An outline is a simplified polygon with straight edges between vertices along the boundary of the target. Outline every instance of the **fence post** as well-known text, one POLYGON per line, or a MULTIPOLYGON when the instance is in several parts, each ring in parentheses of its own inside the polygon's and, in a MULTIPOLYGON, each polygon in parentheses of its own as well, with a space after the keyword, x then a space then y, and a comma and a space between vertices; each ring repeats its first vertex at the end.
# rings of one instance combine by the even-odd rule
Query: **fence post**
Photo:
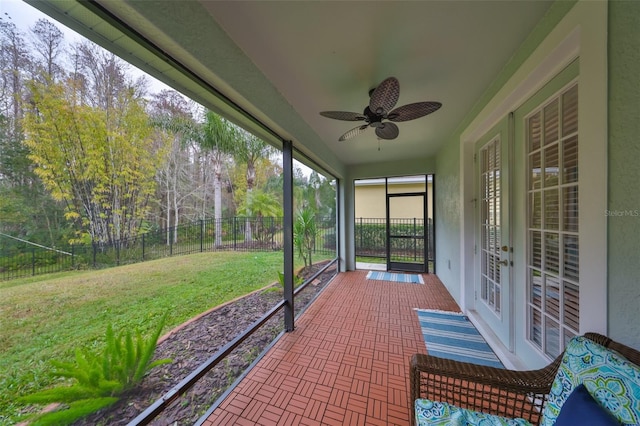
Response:
POLYGON ((74 269, 75 269, 75 245, 73 244, 71 244, 71 268, 74 269))
POLYGON ((144 261, 145 257, 145 234, 142 234, 142 259, 140 260, 144 261))
POLYGON ((95 242, 92 242, 93 254, 92 252, 93 264, 93 268, 96 268, 96 258, 97 252, 96 254, 97 249, 96 244, 95 242))
POLYGON ((174 229, 175 228, 171 227, 169 229, 169 245, 170 249, 169 254, 171 257, 173 253, 173 242, 174 236, 173 238, 174 229))
POLYGON ((203 251, 203 247, 204 229, 204 222, 201 218, 200 220, 200 250, 201 254, 203 251))
MULTIPOLYGON (((360 221, 359 231, 360 241, 360 248, 363 248, 363 219, 361 216, 360 221)), ((357 253, 357 248, 356 251, 357 253)))
POLYGON ((116 265, 119 266, 120 264, 120 244, 119 240, 115 242, 116 258, 116 265))
POLYGON ((417 259, 417 240, 415 237, 417 234, 417 227, 416 218, 413 218, 413 231, 414 239, 413 237, 414 245, 414 261, 418 260, 417 259))
POLYGON ((35 276, 35 248, 32 248, 32 276, 35 276))
POLYGON ((234 251, 237 250, 237 238, 236 219, 237 219, 235 215, 233 218, 232 224, 233 226, 233 245, 234 251))

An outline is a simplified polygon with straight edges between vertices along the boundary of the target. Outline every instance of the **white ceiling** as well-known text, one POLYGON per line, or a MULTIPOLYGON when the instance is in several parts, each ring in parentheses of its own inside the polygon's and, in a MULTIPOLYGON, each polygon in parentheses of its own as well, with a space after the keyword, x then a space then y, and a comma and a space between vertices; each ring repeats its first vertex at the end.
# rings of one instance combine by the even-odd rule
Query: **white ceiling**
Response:
POLYGON ((228 34, 336 155, 348 164, 434 155, 528 34, 549 5, 542 2, 507 2, 464 1, 426 2, 207 2, 206 7, 228 34), (421 101, 440 101, 444 107, 432 115, 414 121, 399 123, 400 135, 396 140, 382 142, 382 152, 377 152, 377 139, 372 129, 350 141, 338 142, 338 137, 359 123, 335 121, 319 116, 318 111, 335 110, 361 112, 368 103, 368 91, 388 76, 399 78, 401 90, 398 105, 421 101))
MULTIPOLYGON (((118 18, 124 26, 148 40, 207 84, 212 86, 283 138, 292 139, 298 148, 333 171, 347 166, 430 157, 454 134, 456 128, 548 9, 550 1, 266 1, 135 1, 119 2, 100 0, 102 10, 118 18), (338 137, 359 123, 333 120, 318 115, 323 110, 361 111, 368 103, 368 91, 390 75, 400 81, 399 105, 421 101, 440 101, 444 106, 431 115, 411 121, 398 123, 400 134, 396 140, 379 142, 372 129, 350 141, 338 142, 338 137)), ((33 4, 48 13, 59 13, 67 23, 104 45, 111 44, 160 78, 178 88, 188 87, 166 62, 151 60, 118 31, 98 25, 95 10, 89 11, 75 3, 51 1, 45 6, 33 4)), ((233 117, 235 113, 225 106, 209 104, 214 108, 233 117)), ((199 90, 185 90, 192 95, 199 90)))

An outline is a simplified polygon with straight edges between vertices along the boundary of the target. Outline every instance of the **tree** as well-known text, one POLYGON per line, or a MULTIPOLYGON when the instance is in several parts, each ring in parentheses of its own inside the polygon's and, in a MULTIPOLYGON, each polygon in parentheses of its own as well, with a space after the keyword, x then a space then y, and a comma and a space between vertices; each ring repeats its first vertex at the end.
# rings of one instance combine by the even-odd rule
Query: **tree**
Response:
POLYGON ((18 140, 21 133, 20 122, 22 118, 25 78, 31 63, 31 58, 27 49, 23 34, 19 31, 13 23, 4 22, 0 22, 0 63, 2 71, 0 83, 0 114, 4 115, 9 121, 9 131, 11 136, 14 140, 18 140))
POLYGON ((21 124, 25 94, 24 87, 31 61, 24 38, 13 23, 0 22, 0 160, 0 182, 12 186, 20 186, 30 184, 29 162, 26 157, 27 152, 22 145, 23 134, 21 124))
POLYGON ((197 140, 201 148, 208 153, 211 162, 213 167, 214 187, 214 207, 215 229, 215 246, 218 247, 222 245, 222 177, 224 161, 227 156, 233 152, 234 146, 237 140, 237 128, 229 122, 218 115, 211 111, 206 111, 205 116, 205 121, 202 126, 200 135, 197 140))
POLYGON ((253 237, 252 235, 251 218, 257 214, 246 207, 250 205, 249 200, 255 185, 256 175, 256 163, 262 158, 268 157, 271 152, 270 146, 265 142, 248 132, 241 130, 239 132, 241 140, 235 147, 233 154, 234 158, 245 164, 246 164, 246 192, 245 196, 247 201, 245 204, 246 219, 245 230, 245 241, 252 241, 253 237))
POLYGON ((72 77, 76 83, 75 87, 82 96, 77 98, 82 102, 107 112, 112 108, 117 108, 117 104, 121 98, 120 94, 129 91, 134 99, 138 99, 144 95, 146 82, 143 76, 136 81, 132 81, 127 77, 128 65, 113 54, 88 41, 78 43, 74 47, 74 64, 75 68, 72 77))
POLYGON ((328 179, 314 171, 309 176, 308 190, 310 191, 308 198, 309 202, 313 201, 313 205, 317 215, 324 217, 331 217, 335 215, 336 196, 335 187, 331 180, 328 179))
POLYGON ((192 170, 196 165, 192 164, 189 151, 189 146, 197 124, 192 118, 187 102, 179 93, 172 91, 163 91, 153 96, 151 116, 153 125, 156 130, 155 134, 156 144, 162 148, 161 158, 156 175, 158 184, 160 203, 164 197, 164 208, 166 228, 166 243, 170 244, 171 229, 174 229, 172 242, 177 243, 178 234, 177 229, 185 202, 197 189, 193 184, 194 174, 192 170))
POLYGON ((24 135, 22 123, 25 107, 29 107, 29 97, 25 82, 34 77, 35 73, 34 66, 36 62, 22 32, 12 22, 0 22, 0 200, 1 227, 4 232, 13 236, 43 243, 52 246, 60 243, 65 231, 62 216, 62 206, 51 198, 33 171, 32 163, 28 158, 29 150, 24 144, 24 135))
POLYGON ((141 222, 146 216, 149 197, 153 194, 155 186, 154 178, 157 153, 153 149, 153 140, 143 100, 135 97, 131 91, 124 91, 117 96, 111 107, 106 110, 78 103, 73 80, 66 85, 54 83, 47 86, 37 83, 31 85, 33 103, 35 108, 27 114, 24 121, 27 138, 25 142, 31 153, 29 157, 36 166, 35 171, 53 198, 64 202, 66 206, 66 218, 74 223, 76 230, 80 235, 89 235, 92 241, 100 243, 113 243, 136 235, 141 222))
POLYGON ((55 82, 64 76, 64 70, 58 61, 60 55, 63 51, 64 45, 64 36, 61 30, 53 23, 45 19, 39 19, 31 29, 33 36, 33 46, 39 55, 39 59, 35 60, 37 72, 44 82, 49 81, 55 82))
POLYGON ((240 214, 251 215, 255 218, 255 235, 258 241, 262 242, 266 242, 268 238, 273 236, 277 228, 275 219, 282 217, 283 212, 281 203, 278 201, 277 197, 270 193, 265 192, 255 188, 246 198, 244 203, 240 206, 239 210, 240 214))

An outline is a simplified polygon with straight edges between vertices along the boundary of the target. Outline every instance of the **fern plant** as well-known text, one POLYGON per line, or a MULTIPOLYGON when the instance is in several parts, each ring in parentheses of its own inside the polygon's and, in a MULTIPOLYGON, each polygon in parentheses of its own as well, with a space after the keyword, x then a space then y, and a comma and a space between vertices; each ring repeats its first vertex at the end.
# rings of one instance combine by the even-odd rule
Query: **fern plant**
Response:
MULTIPOLYGON (((294 288, 296 288, 304 282, 304 279, 297 275, 293 275, 293 280, 294 288)), ((282 272, 278 272, 278 280, 281 287, 284 288, 284 273, 282 272)))
POLYGON ((21 402, 43 404, 55 402, 63 404, 61 409, 40 416, 31 424, 36 425, 54 424, 59 425, 69 424, 84 416, 115 403, 123 393, 135 387, 151 369, 163 364, 170 363, 170 359, 151 361, 156 348, 158 338, 164 326, 165 314, 152 335, 145 339, 136 328, 135 335, 129 330, 116 335, 111 325, 107 327, 104 350, 97 355, 86 349, 76 349, 75 362, 69 363, 52 360, 55 369, 53 375, 70 379, 74 382, 71 386, 60 386, 45 390, 20 398, 21 402))
POLYGON ((103 372, 105 379, 115 381, 122 385, 124 392, 136 386, 149 371, 157 366, 171 362, 171 359, 162 359, 151 362, 166 316, 164 316, 153 334, 146 341, 139 331, 135 330, 135 341, 130 329, 116 337, 110 324, 106 334, 106 347, 102 357, 103 372))

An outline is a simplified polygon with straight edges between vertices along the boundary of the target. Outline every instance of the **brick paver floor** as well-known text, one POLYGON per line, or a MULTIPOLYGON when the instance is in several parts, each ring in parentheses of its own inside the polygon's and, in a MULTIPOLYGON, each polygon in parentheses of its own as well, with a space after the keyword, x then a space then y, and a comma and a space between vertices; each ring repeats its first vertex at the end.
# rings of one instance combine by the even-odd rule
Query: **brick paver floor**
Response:
POLYGON ((296 322, 295 330, 284 335, 236 387, 210 416, 203 426, 220 425, 408 425, 410 412, 408 397, 409 393, 409 360, 413 353, 426 351, 418 320, 413 308, 424 308, 459 311, 458 306, 438 278, 434 275, 422 275, 426 284, 406 284, 366 279, 366 271, 352 271, 339 274, 318 298, 296 322))

